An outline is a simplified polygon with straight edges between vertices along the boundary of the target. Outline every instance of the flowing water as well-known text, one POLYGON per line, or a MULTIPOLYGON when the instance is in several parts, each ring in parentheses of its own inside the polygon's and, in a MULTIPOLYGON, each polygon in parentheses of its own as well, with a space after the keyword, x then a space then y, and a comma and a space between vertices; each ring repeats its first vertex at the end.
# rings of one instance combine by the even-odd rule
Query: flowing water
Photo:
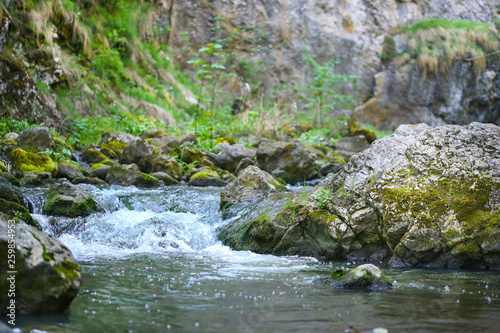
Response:
POLYGON ((54 235, 70 248, 82 267, 83 284, 79 295, 64 315, 19 318, 18 323, 23 332, 312 332, 360 332, 382 327, 392 332, 500 332, 500 272, 424 269, 399 269, 385 268, 385 272, 394 282, 394 290, 379 292, 337 290, 313 283, 317 279, 326 276, 339 267, 355 267, 358 263, 322 263, 312 258, 280 257, 233 251, 219 242, 216 237, 218 228, 225 224, 218 209, 220 188, 167 187, 153 190, 139 190, 133 187, 99 187, 83 186, 107 211, 78 219, 51 218, 41 215, 45 189, 26 189, 37 208, 34 217, 40 221, 46 231, 54 235))

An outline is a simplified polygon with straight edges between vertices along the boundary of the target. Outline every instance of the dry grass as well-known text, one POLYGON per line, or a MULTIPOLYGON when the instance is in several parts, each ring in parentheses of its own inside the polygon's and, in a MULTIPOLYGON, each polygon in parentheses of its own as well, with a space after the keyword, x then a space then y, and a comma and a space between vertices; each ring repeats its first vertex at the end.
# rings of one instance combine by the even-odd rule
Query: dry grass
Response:
POLYGON ((452 66, 456 59, 460 59, 473 62, 476 73, 481 73, 486 66, 486 58, 489 54, 496 53, 499 49, 499 39, 495 29, 492 25, 480 23, 468 22, 456 22, 445 20, 430 20, 428 24, 423 23, 407 29, 407 48, 411 55, 416 58, 419 66, 424 71, 424 77, 429 73, 444 72, 448 71, 452 66))

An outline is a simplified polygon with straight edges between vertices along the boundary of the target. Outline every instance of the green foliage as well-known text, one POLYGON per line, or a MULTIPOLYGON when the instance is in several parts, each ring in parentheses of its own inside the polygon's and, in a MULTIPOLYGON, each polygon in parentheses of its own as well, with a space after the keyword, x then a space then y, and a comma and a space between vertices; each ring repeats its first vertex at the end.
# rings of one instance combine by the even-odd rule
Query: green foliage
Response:
POLYGON ((70 149, 66 148, 62 148, 59 152, 56 152, 51 149, 47 149, 44 151, 38 153, 39 155, 43 155, 48 157, 54 161, 56 162, 63 161, 70 161, 71 159, 72 154, 70 149))
POLYGON ((71 124, 71 128, 68 134, 68 141, 73 145, 78 145, 83 148, 91 144, 97 144, 100 142, 102 134, 105 132, 119 132, 128 133, 134 135, 138 135, 147 130, 152 129, 163 128, 165 124, 161 121, 140 115, 126 114, 122 114, 108 117, 101 116, 91 117, 78 117, 73 118, 73 123, 71 124))
POLYGON ((332 196, 331 192, 327 189, 323 189, 322 191, 318 191, 313 193, 312 196, 316 201, 316 206, 321 209, 325 209, 327 207, 328 203, 328 202, 332 200, 332 196))
POLYGON ((381 54, 380 58, 382 61, 386 61, 390 62, 396 55, 396 45, 395 41, 392 37, 388 36, 384 36, 384 41, 382 54, 381 54))
POLYGON ((335 72, 335 66, 339 64, 339 61, 329 61, 321 65, 316 62, 311 56, 308 50, 304 48, 305 56, 305 62, 311 66, 311 71, 309 72, 310 82, 306 85, 298 85, 294 88, 299 92, 298 96, 305 104, 306 108, 315 114, 315 123, 319 125, 323 125, 323 118, 326 117, 327 113, 335 110, 339 108, 351 108, 356 102, 351 94, 343 92, 354 87, 358 76, 341 74, 335 72))
POLYGON ((6 134, 12 132, 16 133, 18 134, 24 130, 37 127, 44 126, 44 124, 42 123, 36 123, 36 120, 34 120, 34 123, 29 122, 26 120, 16 120, 11 118, 3 117, 0 121, 0 137, 2 137, 6 134))

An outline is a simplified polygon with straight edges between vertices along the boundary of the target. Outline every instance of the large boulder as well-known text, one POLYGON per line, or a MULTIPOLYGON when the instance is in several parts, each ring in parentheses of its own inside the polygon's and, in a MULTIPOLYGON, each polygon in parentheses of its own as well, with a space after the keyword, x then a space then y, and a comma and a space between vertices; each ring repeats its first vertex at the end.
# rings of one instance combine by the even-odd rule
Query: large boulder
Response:
POLYGON ((249 166, 240 173, 237 178, 228 184, 221 192, 220 208, 223 209, 233 204, 244 202, 249 202, 255 200, 272 192, 286 192, 287 188, 268 173, 255 166, 249 166))
POLYGON ((120 159, 120 163, 125 164, 135 164, 139 167, 141 171, 147 173, 151 172, 155 160, 160 154, 159 149, 155 147, 150 145, 145 141, 141 140, 137 140, 132 142, 127 146, 122 151, 120 159))
POLYGON ((165 155, 160 155, 154 162, 152 168, 152 172, 164 172, 170 176, 178 181, 182 180, 182 170, 179 164, 175 158, 171 156, 165 155))
POLYGON ((256 155, 256 149, 248 148, 241 144, 230 145, 226 143, 222 145, 222 151, 216 155, 215 160, 219 167, 234 173, 239 163, 242 159, 247 158, 253 160, 256 155))
POLYGON ((161 148, 161 149, 164 154, 168 154, 173 153, 180 154, 181 150, 180 145, 182 144, 181 143, 178 137, 174 136, 161 136, 156 138, 152 138, 149 142, 153 145, 161 148))
POLYGON ((22 131, 17 139, 18 145, 23 148, 32 152, 36 152, 43 151, 47 149, 56 149, 56 144, 53 137, 52 133, 50 129, 46 127, 37 127, 22 131))
POLYGON ((319 170, 314 160, 309 151, 305 150, 301 144, 289 142, 281 142, 264 142, 260 144, 257 153, 257 161, 258 165, 261 169, 266 171, 275 177, 279 177, 289 183, 296 183, 315 178, 319 175, 319 170))
MULTIPOLYGON (((376 141, 366 150, 352 157, 343 170, 312 189, 306 200, 296 207, 296 219, 282 230, 267 236, 272 238, 278 235, 272 246, 266 245, 266 253, 309 255, 327 259, 382 260, 396 266, 453 267, 476 268, 500 268, 500 128, 490 124, 473 123, 467 126, 445 126, 434 128, 425 125, 401 126, 392 135, 376 141)), ((270 225, 279 224, 272 216, 270 225)), ((286 207, 282 207, 284 213, 291 210, 286 207)))
POLYGON ((102 209, 98 205, 91 197, 78 186, 67 183, 63 183, 63 184, 51 186, 47 194, 47 200, 43 207, 43 213, 47 215, 61 216, 74 218, 87 216, 102 209))
POLYGON ((106 182, 112 185, 130 186, 133 185, 139 187, 143 187, 147 188, 160 186, 160 181, 156 178, 145 173, 141 172, 138 166, 134 164, 130 164, 130 165, 112 166, 109 170, 106 176, 106 182))
POLYGON ((333 288, 340 289, 352 289, 375 290, 386 290, 392 288, 392 282, 384 275, 382 270, 373 264, 364 264, 366 265, 361 265, 351 270, 346 270, 340 269, 334 272, 329 278, 317 280, 316 283, 323 283, 333 288))
POLYGON ((113 132, 107 132, 102 134, 101 140, 100 151, 105 155, 110 158, 120 158, 122 153, 123 149, 134 142, 142 140, 138 137, 130 134, 125 133, 113 132))
POLYGON ((18 314, 49 314, 62 312, 68 308, 73 299, 77 296, 81 283, 81 277, 80 268, 68 248, 55 238, 23 222, 19 219, 0 213, 0 251, 4 254, 0 259, 0 266, 5 269, 0 270, 0 312, 2 316, 6 315, 12 298, 8 298, 8 291, 10 287, 10 270, 16 271, 15 276, 15 306, 18 314), (15 230, 15 243, 13 247, 15 254, 15 266, 11 268, 7 255, 12 246, 9 230, 15 230), (9 227, 14 225, 15 229, 9 227))

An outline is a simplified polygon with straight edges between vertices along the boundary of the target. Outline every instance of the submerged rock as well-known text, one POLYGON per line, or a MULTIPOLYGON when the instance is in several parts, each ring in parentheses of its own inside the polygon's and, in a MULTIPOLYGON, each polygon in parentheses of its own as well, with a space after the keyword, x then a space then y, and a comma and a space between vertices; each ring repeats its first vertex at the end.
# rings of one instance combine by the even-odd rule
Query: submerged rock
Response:
MULTIPOLYGON (((279 225, 286 230, 276 228, 267 230, 267 237, 274 239, 273 246, 266 245, 257 252, 280 254, 295 254, 319 257, 332 260, 346 259, 353 260, 382 260, 394 266, 452 267, 475 268, 500 268, 500 127, 489 124, 473 123, 467 126, 452 125, 432 128, 424 124, 399 127, 394 134, 376 141, 366 150, 352 157, 343 170, 314 187, 305 200, 295 206, 295 223, 280 224, 277 217, 271 217, 270 225, 279 225)), ((246 231, 248 235, 255 233, 259 227, 254 225, 246 231)), ((233 223, 247 225, 251 220, 239 219, 233 223)), ((283 205, 283 212, 291 212, 291 208, 283 205)))
POLYGON ((305 149, 302 145, 295 143, 294 142, 264 142, 260 144, 256 154, 257 158, 258 166, 275 177, 279 177, 283 179, 288 183, 293 183, 301 182, 315 178, 319 175, 319 170, 314 160, 309 151, 305 149))
POLYGON ((392 283, 377 266, 370 264, 364 264, 366 265, 361 265, 351 270, 338 270, 333 273, 331 277, 317 280, 316 283, 322 283, 333 288, 342 289, 354 289, 377 290, 386 290, 392 288, 392 283))
POLYGON ((47 201, 43 207, 43 213, 49 215, 71 217, 84 217, 101 210, 101 209, 93 199, 78 186, 68 183, 64 183, 60 185, 54 185, 50 187, 47 196, 47 201))
MULTIPOLYGON (((65 311, 78 293, 81 283, 80 268, 68 248, 55 238, 23 222, 19 219, 0 213, 0 249, 5 255, 0 258, 0 267, 7 268, 7 251, 9 243, 9 227, 8 220, 15 220, 15 229, 16 283, 16 309, 18 314, 35 314, 33 315, 59 313, 65 311)), ((5 316, 8 304, 7 292, 9 288, 9 283, 7 269, 1 269, 0 274, 0 313, 5 316)))

